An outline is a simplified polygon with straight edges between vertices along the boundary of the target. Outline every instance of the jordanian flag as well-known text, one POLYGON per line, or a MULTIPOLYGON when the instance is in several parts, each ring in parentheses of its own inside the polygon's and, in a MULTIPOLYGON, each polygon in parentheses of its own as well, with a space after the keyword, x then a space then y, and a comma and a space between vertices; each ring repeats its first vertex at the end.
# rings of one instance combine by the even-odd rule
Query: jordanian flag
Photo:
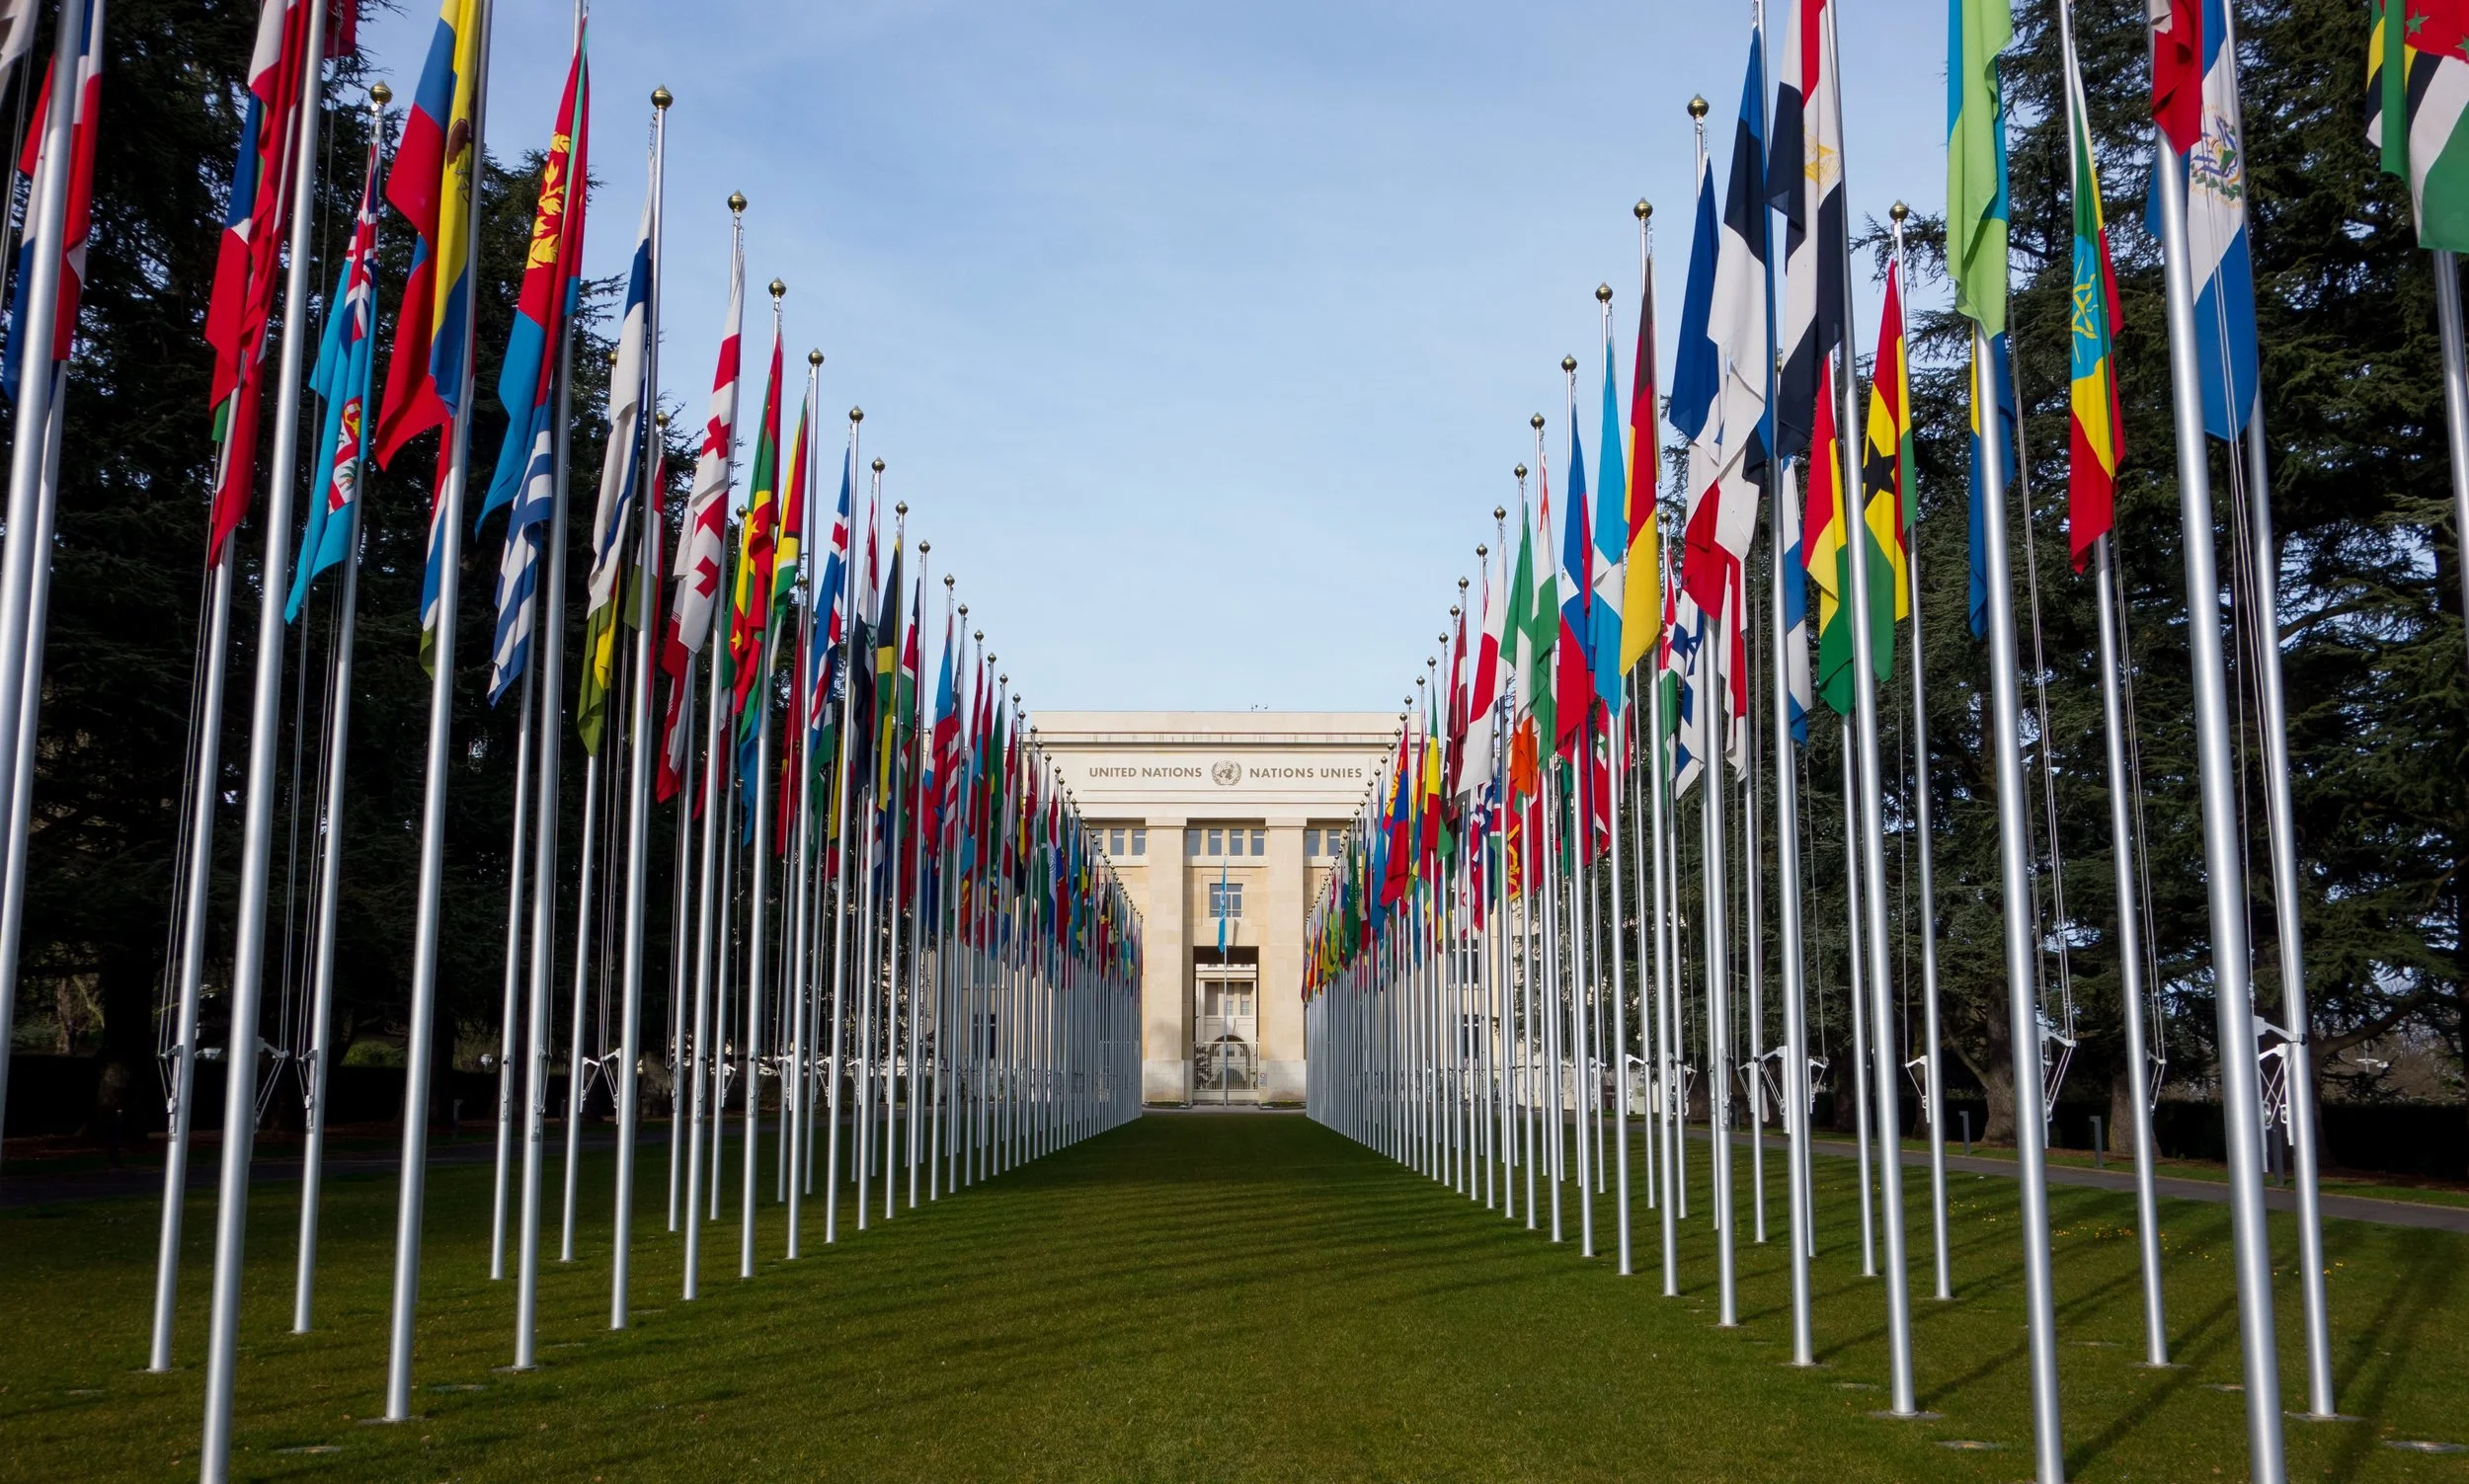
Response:
POLYGON ((2379 147, 2381 170, 2409 181, 2421 245, 2432 249, 2469 252, 2469 141, 2464 141, 2463 117, 2469 110, 2469 7, 2458 0, 2370 0, 2372 23, 2367 60, 2368 141, 2379 147))

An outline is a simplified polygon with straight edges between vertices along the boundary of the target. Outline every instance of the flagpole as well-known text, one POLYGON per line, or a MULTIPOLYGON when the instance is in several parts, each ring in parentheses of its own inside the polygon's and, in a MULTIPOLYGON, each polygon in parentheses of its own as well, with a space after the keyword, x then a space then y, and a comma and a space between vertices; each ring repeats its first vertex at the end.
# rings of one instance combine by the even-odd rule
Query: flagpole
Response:
MULTIPOLYGON (((665 484, 665 420, 657 416, 660 281, 666 115, 674 96, 663 86, 653 90, 650 273, 646 305, 645 361, 641 433, 648 446, 637 462, 635 504, 641 526, 633 687, 629 717, 628 858, 621 972, 620 1043, 615 1084, 618 1130, 617 1165, 613 1208, 610 1329, 630 1326, 631 1228, 635 1194, 642 1054, 640 1042, 646 903, 651 858, 649 836, 654 768, 650 745, 653 665, 665 484)), ((677 1164, 673 1052, 671 1212, 674 1225, 677 1164)))
MULTIPOLYGON (((836 742, 836 784, 834 796, 835 820, 833 838, 836 882, 833 898, 833 983, 826 1118, 825 1244, 836 1242, 844 1012, 853 849, 848 836, 851 770, 854 644, 855 640, 856 543, 853 517, 849 523, 840 600, 844 638, 839 670, 841 679, 840 724, 836 742)), ((843 478, 851 486, 857 461, 862 408, 850 409, 849 435, 843 478)))
MULTIPOLYGON (((770 973, 768 917, 770 850, 772 830, 770 804, 770 679, 775 657, 774 629, 765 606, 761 635, 750 648, 759 669, 754 681, 742 688, 750 703, 757 708, 748 969, 742 1054, 747 1089, 741 1168, 740 1280, 751 1279, 755 1270, 757 1176, 760 1122, 762 1050, 765 996, 770 973)), ((739 547, 742 568, 756 561, 754 492, 752 488, 739 547)), ((779 345, 785 282, 776 277, 767 285, 772 302, 775 352, 779 345)), ((768 579, 762 574, 750 575, 748 592, 768 579)), ((780 463, 775 446, 773 482, 778 484, 780 463)), ((734 831, 729 842, 732 853, 738 848, 734 831)), ((766 395, 776 397, 776 384, 766 395)), ((775 508, 781 496, 774 490, 775 508)))
MULTIPOLYGON (((325 7, 311 9, 304 57, 285 285, 277 423, 264 519, 266 531, 235 950, 231 983, 224 1138, 220 1162, 206 1413, 199 1466, 202 1478, 220 1481, 228 1472, 251 1150, 255 1130, 258 1046, 278 757, 280 745, 281 657, 304 348, 310 226, 322 109, 325 7)), ((49 414, 27 391, 44 377, 22 380, 22 415, 40 429, 49 414)), ((64 58, 79 50, 70 6, 63 6, 58 45, 64 58)), ((34 290, 39 299, 46 293, 41 265, 57 271, 56 249, 40 259, 34 290)), ((54 92, 52 120, 56 121, 69 117, 70 92, 54 92)), ((22 667, 0 663, 0 673, 21 677, 22 667)), ((254 457, 254 450, 235 449, 234 457, 254 457)), ((12 824, 20 834, 27 820, 19 817, 12 824)))
MULTIPOLYGON (((49 351, 55 341, 80 60, 87 8, 75 0, 62 0, 55 31, 49 109, 45 116, 40 173, 31 203, 33 249, 24 324, 15 331, 23 370, 42 372, 21 376, 11 461, 5 556, 0 558, 0 756, 11 784, 6 818, 9 860, 21 858, 30 820, 16 784, 32 750, 29 712, 40 712, 40 685, 28 683, 44 646, 35 607, 38 569, 48 565, 50 553, 34 538, 50 532, 57 499, 50 443, 53 400, 65 392, 49 351)), ((13 920, 1 948, 9 990, 0 994, 0 1099, 5 1099, 8 1035, 12 1034, 18 940, 13 920)), ((9 896, 22 896, 22 867, 10 867, 9 896)), ((211 811, 212 789, 199 798, 199 809, 211 811)), ((294 337, 286 330, 286 354, 294 337)))
POLYGON ((814 441, 808 430, 819 408, 819 377, 824 354, 816 348, 808 355, 809 383, 800 415, 796 460, 800 479, 799 584, 805 594, 795 658, 798 675, 790 693, 800 704, 787 719, 795 740, 784 743, 784 751, 793 745, 797 761, 794 882, 795 925, 792 940, 792 1072, 795 1090, 795 1121, 787 1131, 791 1146, 784 1256, 792 1260, 801 1256, 803 1198, 810 1190, 813 1140, 813 1000, 817 985, 812 972, 817 883, 813 865, 813 736, 807 718, 820 708, 812 688, 826 677, 814 674, 813 658, 826 638, 817 607, 830 602, 816 578, 815 504, 812 495, 814 441))
POLYGON ((518 1020, 521 1013, 524 909, 534 737, 534 676, 527 665, 522 675, 518 726, 515 796, 511 813, 509 859, 509 896, 507 905, 498 1088, 498 1114, 490 1280, 503 1281, 514 1164, 515 1071, 518 1049, 518 1020))
MULTIPOLYGON (((1922 620, 1922 584, 1916 543, 1906 543, 1908 605, 1911 616, 1911 685, 1914 772, 1912 778, 1920 901, 1924 1022, 1924 1116, 1929 1132, 1935 1298, 1951 1301, 1949 1215, 1946 1178, 1937 935, 1935 914, 1933 814, 1922 620)), ((1890 208, 1894 267, 1898 282, 1903 277, 1905 203, 1898 199, 1890 208)), ((1911 525, 1914 512, 1905 509, 1900 517, 1911 525)), ((2158 1239, 2153 1221, 2140 1223, 2158 1239)))
MULTIPOLYGON (((912 807, 916 856, 913 864, 909 929, 910 959, 907 1073, 908 1079, 905 1157, 909 1208, 915 1211, 919 1200, 919 1158, 922 1148, 920 1116, 922 1108, 919 1067, 923 972, 921 953, 926 860, 932 844, 925 830, 924 788, 927 754, 920 700, 916 707, 920 723, 910 728, 913 734, 905 749, 911 753, 913 783, 908 792, 912 807)), ((920 541, 916 589, 920 594, 929 587, 930 541, 920 541)), ((917 621, 922 618, 921 603, 914 605, 910 641, 917 639, 917 621)), ((923 687, 922 644, 913 694, 923 687)))
POLYGON ((1789 483, 1779 475, 1769 487, 1775 514, 1769 605, 1776 656, 1772 680, 1777 818, 1776 855, 1785 1045, 1782 1084, 1790 1169, 1787 1177, 1791 1253, 1792 1366, 1816 1367, 1812 1330, 1810 1270, 1812 1214, 1810 1182, 1812 1105, 1806 1024, 1798 777, 1792 715, 1792 636, 1786 608, 1787 585, 1800 578, 1791 567, 1792 551, 1781 538, 1786 518, 1789 483))
MULTIPOLYGON (((311 1328, 319 1206, 322 1184, 331 1007, 340 873, 342 816, 352 700, 361 508, 356 492, 347 517, 351 522, 334 637, 334 675, 330 692, 333 723, 326 763, 313 976, 311 1041, 303 1068, 308 1078, 293 1332, 306 1334, 311 1328)), ((370 126, 382 149, 385 106, 391 99, 391 90, 381 81, 369 90, 370 126)), ((373 298, 365 334, 375 332, 373 298)), ((346 310, 339 304, 326 307, 328 316, 346 310)), ((357 484, 359 453, 356 443, 354 479, 357 484)))
MULTIPOLYGON (((1867 984, 1879 1158, 1877 1173, 1885 1249, 1891 1410, 1899 1418, 1918 1413, 1913 1373, 1909 1281, 1903 1198, 1897 1049, 1891 1032, 1892 1008, 1884 866, 1883 783, 1869 555, 1870 531, 1862 463, 1854 442, 1862 428, 1855 345, 1852 260, 1848 233, 1840 241, 1844 294, 1840 383, 1843 512, 1849 549, 1858 770, 1858 867, 1850 883, 1864 920, 1869 973, 1867 984)), ((1833 10, 1828 8, 1819 41, 1833 65, 1838 55, 1833 10)), ((1841 136, 1840 91, 1832 94, 1836 133, 1841 136)))
POLYGON ((2454 252, 2438 248, 2429 252, 2434 282, 2442 368, 2446 429, 2455 520, 2456 578, 2460 585, 2464 617, 2469 617, 2469 351, 2465 351, 2458 262, 2454 252))
POLYGON ((1726 687, 1713 681, 1712 645, 1728 636, 1707 635, 1702 627, 1698 658, 1701 676, 1708 680, 1695 708, 1705 771, 1701 780, 1702 869, 1707 1017, 1708 1079, 1714 1224, 1717 1236, 1719 1327, 1737 1327, 1738 1316, 1732 1174, 1730 1026, 1725 850, 1723 808, 1725 756, 1717 719, 1726 687))

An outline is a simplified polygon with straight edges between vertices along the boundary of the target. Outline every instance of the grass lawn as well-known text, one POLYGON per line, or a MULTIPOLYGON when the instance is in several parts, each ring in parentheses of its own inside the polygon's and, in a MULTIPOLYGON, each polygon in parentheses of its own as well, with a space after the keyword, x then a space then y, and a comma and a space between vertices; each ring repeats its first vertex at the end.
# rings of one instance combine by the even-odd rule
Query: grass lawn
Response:
MULTIPOLYGON (((733 1219, 706 1244, 705 1299, 677 1301, 678 1242, 660 1229, 666 1153, 647 1160, 636 1330, 606 1331, 606 1156, 588 1165, 580 1260, 543 1276, 541 1368, 510 1375, 514 1289, 487 1282, 488 1168, 441 1168, 432 1180, 416 1423, 358 1426, 381 1407, 393 1179, 341 1179, 329 1189, 319 1333, 287 1334, 295 1202, 268 1187, 254 1201, 235 1465, 239 1477, 323 1480, 846 1478, 1401 1479, 2015 1480, 2031 1472, 2012 1180, 1954 1176, 1956 1302, 1916 1299, 1923 1423, 1883 1421, 1883 1294, 1859 1273, 1850 1162, 1820 1160, 1819 1370, 1790 1368, 1781 1184, 1768 1206, 1774 1246, 1742 1246, 1742 1327, 1712 1326, 1712 1242, 1702 1215, 1686 1227, 1683 1298, 1659 1296, 1653 1213, 1636 1207, 1637 1278, 1578 1256, 1544 1239, 1298 1117, 1155 1116, 824 1249, 816 1202, 804 1260, 780 1261, 781 1212, 765 1204, 759 1279, 738 1283, 733 1219)), ((153 1202, 131 1198, 0 1213, 0 1479, 193 1477, 201 1402, 210 1202, 193 1204, 177 1372, 142 1374, 155 1225, 153 1202)), ((2244 1478, 2235 1319, 2224 1207, 2167 1204, 2172 1337, 2184 1369, 2142 1369, 2130 1195, 2054 1188, 2067 1455, 2077 1479, 2244 1478)), ((2359 1422, 2288 1424, 2293 1479, 2469 1479, 2469 1456, 2397 1451, 2395 1439, 2469 1443, 2469 1238, 2338 1221, 2328 1223, 2340 1401, 2359 1422)), ((2284 1404, 2300 1405, 2293 1292, 2283 1266, 2284 1404)), ((1927 1286, 1925 1183, 1909 1184, 1919 1291, 1927 1286)), ((2295 1246, 2286 1218, 2272 1218, 2283 1256, 2295 1246)))

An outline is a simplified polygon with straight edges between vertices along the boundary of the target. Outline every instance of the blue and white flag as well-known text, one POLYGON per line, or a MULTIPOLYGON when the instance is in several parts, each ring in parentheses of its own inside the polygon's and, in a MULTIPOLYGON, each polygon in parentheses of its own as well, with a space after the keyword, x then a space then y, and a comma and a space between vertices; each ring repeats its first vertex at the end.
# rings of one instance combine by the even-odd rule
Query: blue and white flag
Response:
POLYGON ((2195 288, 2194 321, 2201 374, 2203 422, 2207 434, 2230 440, 2241 434, 2254 409, 2258 382, 2255 293, 2248 230, 2247 190, 2235 59, 2222 0, 2203 0, 2201 137, 2188 155, 2187 224, 2190 268, 2195 288))

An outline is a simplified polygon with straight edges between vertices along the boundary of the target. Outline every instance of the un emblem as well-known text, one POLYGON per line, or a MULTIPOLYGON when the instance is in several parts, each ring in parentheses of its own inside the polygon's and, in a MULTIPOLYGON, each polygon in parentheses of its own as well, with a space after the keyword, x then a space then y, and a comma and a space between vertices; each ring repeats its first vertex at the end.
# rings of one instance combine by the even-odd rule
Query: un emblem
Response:
POLYGON ((1240 782, 1244 772, 1239 762, 1232 760, 1223 760, 1213 764, 1211 776, 1214 782, 1221 786, 1233 786, 1240 782))

